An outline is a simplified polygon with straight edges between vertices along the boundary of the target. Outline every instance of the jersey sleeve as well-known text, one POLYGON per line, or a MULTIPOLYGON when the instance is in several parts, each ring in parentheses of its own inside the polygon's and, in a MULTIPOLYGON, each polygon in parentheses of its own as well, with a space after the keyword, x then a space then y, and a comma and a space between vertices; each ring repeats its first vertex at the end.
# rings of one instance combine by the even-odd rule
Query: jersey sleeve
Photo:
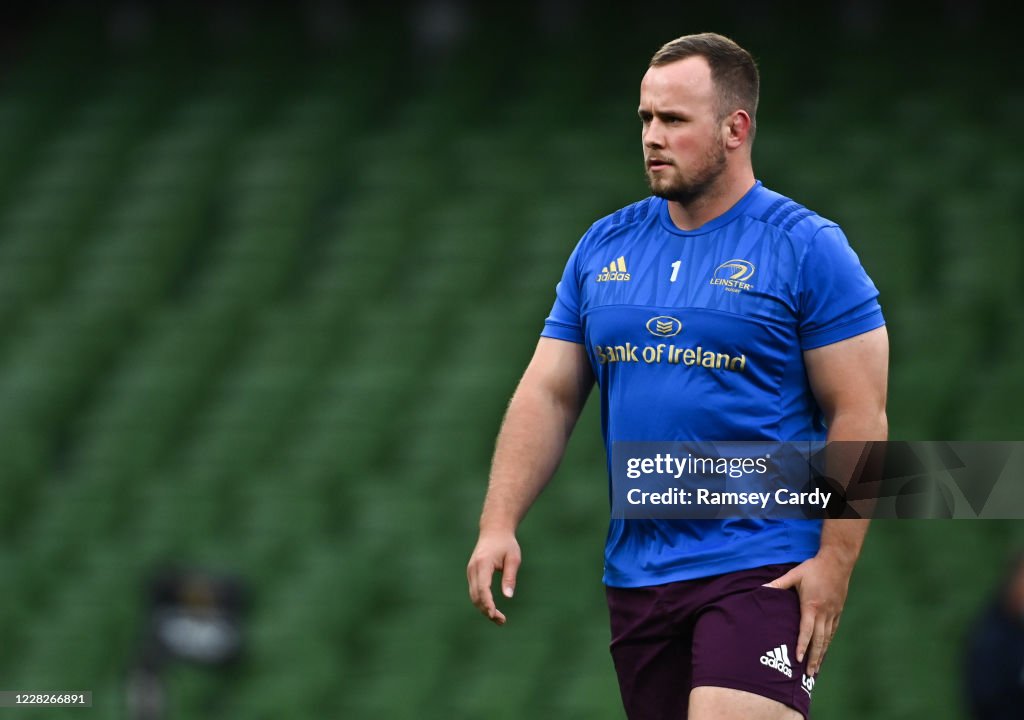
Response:
POLYGON ((580 275, 578 271, 578 261, 583 243, 582 240, 570 255, 560 280, 556 287, 556 297, 550 313, 545 321, 541 336, 578 343, 584 342, 580 309, 580 275))
POLYGON ((885 324, 877 298, 878 292, 840 228, 831 224, 817 231, 807 249, 800 268, 799 305, 800 310, 799 329, 801 348, 806 350, 824 346, 873 330, 885 324))

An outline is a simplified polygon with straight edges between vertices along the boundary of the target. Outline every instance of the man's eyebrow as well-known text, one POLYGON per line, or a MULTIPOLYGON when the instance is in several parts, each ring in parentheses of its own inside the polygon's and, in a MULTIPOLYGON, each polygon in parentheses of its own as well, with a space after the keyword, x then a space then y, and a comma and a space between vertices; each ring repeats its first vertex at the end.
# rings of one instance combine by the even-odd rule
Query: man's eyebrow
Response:
POLYGON ((655 111, 648 110, 642 107, 637 110, 638 116, 642 118, 657 116, 661 118, 683 118, 687 117, 687 113, 679 109, 671 109, 655 111))

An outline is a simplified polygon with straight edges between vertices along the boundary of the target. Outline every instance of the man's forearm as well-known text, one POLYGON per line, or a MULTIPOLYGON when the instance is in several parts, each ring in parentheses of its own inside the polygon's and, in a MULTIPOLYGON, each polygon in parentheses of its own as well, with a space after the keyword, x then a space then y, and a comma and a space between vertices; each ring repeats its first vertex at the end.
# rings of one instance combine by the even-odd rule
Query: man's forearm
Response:
POLYGON ((514 531, 529 508, 553 475, 562 457, 570 434, 579 415, 580 407, 536 388, 521 386, 511 401, 496 442, 487 494, 480 520, 480 531, 514 531))
MULTIPOLYGON (((848 489, 858 475, 864 472, 862 462, 866 456, 867 443, 873 441, 885 441, 888 433, 887 418, 883 410, 873 414, 859 413, 837 414, 830 425, 827 439, 828 443, 840 443, 829 448, 829 476, 839 479, 848 489)), ((869 525, 870 519, 826 519, 823 524, 819 554, 847 570, 850 574, 859 557, 869 525)))
POLYGON ((871 520, 865 519, 826 519, 823 523, 820 546, 818 556, 825 558, 846 570, 847 574, 851 574, 859 556, 871 520))

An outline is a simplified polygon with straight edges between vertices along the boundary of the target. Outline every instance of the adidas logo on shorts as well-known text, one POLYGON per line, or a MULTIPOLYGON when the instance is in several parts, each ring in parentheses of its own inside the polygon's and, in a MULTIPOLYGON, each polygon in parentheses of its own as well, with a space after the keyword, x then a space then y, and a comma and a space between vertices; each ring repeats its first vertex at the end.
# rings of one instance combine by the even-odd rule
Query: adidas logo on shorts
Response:
POLYGON ((792 666, 789 658, 787 645, 784 644, 766 652, 760 659, 761 664, 776 669, 787 677, 792 678, 793 674, 792 666))

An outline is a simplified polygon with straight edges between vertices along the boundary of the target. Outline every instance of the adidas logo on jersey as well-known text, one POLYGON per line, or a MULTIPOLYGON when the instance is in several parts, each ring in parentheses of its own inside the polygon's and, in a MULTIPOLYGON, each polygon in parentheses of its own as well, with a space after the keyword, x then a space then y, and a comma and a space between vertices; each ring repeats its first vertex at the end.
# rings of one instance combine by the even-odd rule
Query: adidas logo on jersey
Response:
POLYGON ((776 648, 765 653, 760 659, 761 664, 777 670, 792 679, 793 672, 791 663, 789 658, 787 645, 784 644, 776 648))
POLYGON ((603 267, 600 273, 596 278, 597 282, 626 281, 630 281, 630 275, 627 270, 626 263, 624 256, 620 256, 617 260, 613 260, 608 266, 603 267))

